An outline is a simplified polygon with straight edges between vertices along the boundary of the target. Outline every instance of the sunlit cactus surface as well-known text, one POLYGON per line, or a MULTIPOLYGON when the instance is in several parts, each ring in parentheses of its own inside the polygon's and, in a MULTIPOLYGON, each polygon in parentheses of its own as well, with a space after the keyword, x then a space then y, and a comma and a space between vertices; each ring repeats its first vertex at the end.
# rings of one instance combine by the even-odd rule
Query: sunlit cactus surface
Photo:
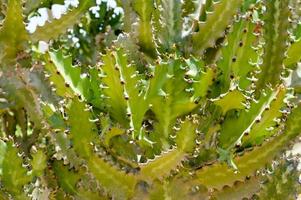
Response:
POLYGON ((300 69, 298 63, 301 59, 301 0, 128 0, 106 1, 82 0, 77 1, 49 0, 1 0, 0 15, 1 20, 0 37, 0 198, 5 200, 48 199, 104 200, 109 199, 195 200, 218 199, 232 200, 251 199, 296 199, 301 192, 298 180, 297 161, 288 152, 301 134, 300 69), (38 19, 44 9, 50 14, 47 21, 30 30, 34 18, 38 19), (59 19, 49 12, 63 7, 68 9, 59 19))

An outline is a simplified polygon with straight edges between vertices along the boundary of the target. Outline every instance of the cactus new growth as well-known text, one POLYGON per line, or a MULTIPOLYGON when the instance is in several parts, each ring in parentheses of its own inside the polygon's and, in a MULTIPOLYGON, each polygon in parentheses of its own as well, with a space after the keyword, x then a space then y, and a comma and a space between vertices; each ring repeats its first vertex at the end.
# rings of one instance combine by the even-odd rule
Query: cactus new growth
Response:
POLYGON ((26 29, 29 18, 37 14, 40 8, 48 8, 60 1, 44 0, 36 1, 2 0, 0 12, 2 21, 0 29, 0 199, 70 199, 87 200, 110 199, 227 199, 295 199, 300 191, 295 162, 282 155, 301 134, 301 107, 299 91, 291 81, 301 59, 301 36, 300 32, 301 6, 299 0, 114 0, 120 12, 115 13, 107 1, 79 0, 77 7, 70 8, 59 19, 51 18, 31 34, 26 29), (49 48, 45 51, 38 49, 41 41, 48 43, 49 48), (69 36, 79 39, 77 46, 70 46, 69 36))

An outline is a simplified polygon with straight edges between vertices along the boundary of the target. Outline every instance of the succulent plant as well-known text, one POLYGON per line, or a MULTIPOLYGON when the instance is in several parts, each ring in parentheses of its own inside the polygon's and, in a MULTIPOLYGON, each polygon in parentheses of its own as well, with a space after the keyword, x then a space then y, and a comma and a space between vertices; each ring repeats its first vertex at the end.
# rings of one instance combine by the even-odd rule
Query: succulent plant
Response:
MULTIPOLYGON (((123 8, 123 15, 115 37, 106 37, 100 46, 95 65, 91 61, 76 63, 78 52, 67 53, 69 48, 63 40, 68 29, 73 27, 95 2, 87 0, 79 0, 79 5, 60 18, 48 22, 32 34, 26 33, 24 17, 39 7, 51 5, 53 1, 40 1, 34 4, 23 4, 21 0, 2 1, 1 12, 5 17, 0 30, 0 120, 1 124, 0 155, 0 199, 189 199, 273 199, 294 198, 300 191, 297 181, 296 163, 287 160, 282 154, 296 139, 301 131, 301 105, 296 89, 286 81, 294 71, 300 59, 301 46, 299 32, 300 2, 292 0, 208 0, 204 1, 188 0, 117 0, 117 5, 123 8), (38 52, 36 46, 37 41, 50 41, 51 47, 47 52, 38 52)), ((104 29, 103 35, 112 34, 111 30, 104 29)))

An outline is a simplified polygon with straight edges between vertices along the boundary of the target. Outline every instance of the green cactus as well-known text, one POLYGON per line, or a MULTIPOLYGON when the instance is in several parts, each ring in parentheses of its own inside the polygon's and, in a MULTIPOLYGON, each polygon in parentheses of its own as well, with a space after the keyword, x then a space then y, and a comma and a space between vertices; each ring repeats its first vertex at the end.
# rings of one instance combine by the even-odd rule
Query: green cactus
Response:
POLYGON ((21 0, 1 1, 1 13, 4 17, 0 32, 0 199, 227 199, 274 199, 293 198, 300 192, 295 164, 281 155, 301 133, 301 105, 297 90, 287 81, 301 58, 300 39, 298 35, 299 2, 285 0, 213 0, 200 1, 190 0, 117 0, 115 5, 123 7, 123 13, 119 22, 114 21, 112 16, 91 17, 90 9, 93 5, 102 10, 104 14, 113 15, 108 5, 97 5, 95 1, 80 0, 78 7, 69 10, 61 18, 46 22, 33 33, 27 33, 25 26, 26 19, 39 8, 48 7, 61 1, 29 1, 24 4, 21 0), (66 30, 72 28, 79 35, 83 26, 89 38, 80 37, 83 46, 78 50, 68 46, 66 30), (48 42, 50 48, 45 52, 39 51, 36 43, 40 41, 48 42), (95 29, 101 23, 106 26, 102 31, 95 29), (91 46, 91 50, 87 41, 100 42, 91 46), (99 54, 93 57, 90 53, 95 50, 99 54), (296 9, 289 9, 289 5, 294 5, 296 9))

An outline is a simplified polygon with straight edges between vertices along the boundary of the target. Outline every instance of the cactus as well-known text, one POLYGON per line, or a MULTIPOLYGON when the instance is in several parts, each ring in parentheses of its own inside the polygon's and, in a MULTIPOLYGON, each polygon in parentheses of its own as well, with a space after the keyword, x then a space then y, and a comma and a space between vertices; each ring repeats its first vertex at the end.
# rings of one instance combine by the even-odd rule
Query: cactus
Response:
MULTIPOLYGON (((38 8, 52 5, 53 1, 31 1, 24 6, 21 0, 1 1, 1 16, 5 16, 0 31, 0 195, 1 199, 202 199, 236 199, 253 198, 257 199, 292 198, 299 192, 295 164, 281 155, 301 133, 301 104, 295 88, 285 81, 299 62, 300 38, 298 34, 298 9, 289 9, 289 5, 300 6, 297 2, 285 0, 281 1, 255 0, 184 1, 176 0, 117 0, 115 5, 123 7, 123 13, 117 27, 107 27, 99 34, 92 26, 101 22, 107 25, 106 17, 90 22, 89 8, 96 5, 95 1, 80 0, 78 7, 69 10, 60 19, 50 20, 31 34, 25 30, 26 18, 38 8), (86 59, 76 57, 85 55, 85 46, 77 51, 71 48, 65 40, 67 29, 79 30, 84 24, 91 28, 88 34, 91 40, 101 42, 90 46, 99 52, 93 59, 88 54, 86 59), (38 41, 47 41, 50 47, 45 53, 36 49, 38 41), (112 30, 120 29, 120 33, 112 34, 112 30)), ((99 8, 107 8, 106 14, 111 14, 107 5, 101 4, 99 8)))

